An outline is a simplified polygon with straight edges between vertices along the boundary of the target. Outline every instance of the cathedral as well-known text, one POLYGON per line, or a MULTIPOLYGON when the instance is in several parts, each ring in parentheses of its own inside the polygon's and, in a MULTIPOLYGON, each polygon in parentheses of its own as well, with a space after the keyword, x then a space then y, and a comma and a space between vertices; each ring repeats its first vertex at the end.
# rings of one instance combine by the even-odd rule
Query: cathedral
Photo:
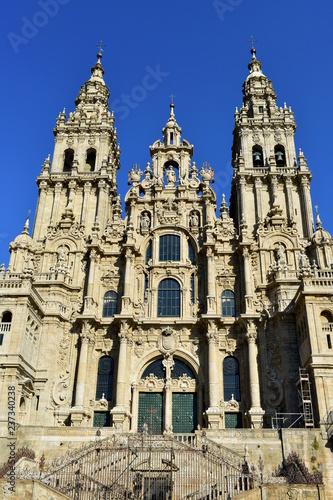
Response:
MULTIPOLYGON (((328 493, 333 490, 331 445, 333 411, 333 241, 316 212, 314 221, 310 189, 312 174, 302 151, 295 151, 294 137, 296 125, 291 107, 278 107, 272 82, 265 76, 253 47, 243 90, 243 103, 235 113, 232 150, 233 175, 229 202, 217 198, 214 189, 214 171, 208 163, 198 167, 193 159, 193 145, 184 137, 176 118, 173 102, 161 137, 150 146, 150 160, 144 168, 134 164, 129 173, 124 215, 117 184, 120 151, 113 112, 108 109, 109 93, 99 52, 89 80, 81 87, 72 113, 60 112, 54 128, 55 143, 53 156, 47 158, 37 179, 38 201, 33 229, 27 219, 22 232, 10 245, 10 265, 0 267, 0 369, 1 375, 0 448, 6 450, 8 422, 8 387, 14 391, 17 446, 24 445, 46 459, 58 457, 69 448, 81 445, 97 436, 145 436, 172 438, 185 435, 187 446, 193 435, 248 456, 248 462, 270 475, 290 451, 298 451, 310 467, 314 455, 323 473, 328 493)), ((110 498, 184 498, 179 496, 134 496, 110 496, 110 498)), ((214 498, 197 494, 185 498, 214 498)))

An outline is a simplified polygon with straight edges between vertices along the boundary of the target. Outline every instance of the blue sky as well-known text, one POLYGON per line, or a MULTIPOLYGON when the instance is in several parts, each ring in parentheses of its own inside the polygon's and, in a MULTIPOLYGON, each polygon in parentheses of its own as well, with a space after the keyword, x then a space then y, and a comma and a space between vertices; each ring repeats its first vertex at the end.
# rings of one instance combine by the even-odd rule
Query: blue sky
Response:
POLYGON ((235 107, 242 104, 242 84, 248 73, 247 65, 251 57, 249 39, 252 35, 256 39, 257 57, 261 61, 264 74, 272 80, 280 107, 285 102, 292 107, 297 124, 296 147, 303 150, 313 175, 311 189, 313 204, 317 204, 324 227, 333 234, 332 205, 332 165, 331 157, 333 105, 331 95, 333 76, 332 54, 333 50, 332 31, 333 7, 330 1, 286 0, 273 1, 261 0, 131 0, 90 2, 86 0, 4 0, 1 4, 1 61, 2 67, 1 90, 2 186, 0 200, 0 262, 9 262, 9 244, 22 230, 29 209, 33 218, 37 200, 37 188, 35 182, 45 158, 54 148, 53 126, 59 113, 65 106, 67 113, 74 109, 74 101, 82 84, 90 77, 90 69, 96 61, 97 44, 101 39, 105 44, 102 61, 105 71, 105 80, 110 89, 110 107, 115 109, 116 124, 122 153, 118 184, 122 199, 127 189, 127 172, 135 162, 144 167, 149 159, 149 146, 159 137, 169 114, 169 95, 175 94, 175 117, 183 130, 183 136, 194 145, 194 159, 199 166, 206 160, 214 167, 219 207, 223 191, 229 197, 232 172, 230 166, 233 124, 235 107), (145 76, 157 71, 156 83, 143 91, 145 76))

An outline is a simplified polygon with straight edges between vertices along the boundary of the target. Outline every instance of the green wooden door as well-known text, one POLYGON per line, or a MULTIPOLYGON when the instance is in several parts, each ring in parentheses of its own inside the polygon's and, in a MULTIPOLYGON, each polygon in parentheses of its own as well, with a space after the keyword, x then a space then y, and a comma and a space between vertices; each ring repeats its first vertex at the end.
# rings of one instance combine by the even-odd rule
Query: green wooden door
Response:
POLYGON ((242 428, 242 414, 240 413, 225 413, 225 428, 242 428))
POLYGON ((163 393, 139 393, 139 400, 138 423, 138 432, 143 431, 145 423, 147 425, 147 429, 149 434, 162 434, 163 428, 163 393))
POLYGON ((193 433, 197 426, 197 400, 196 393, 172 393, 172 425, 174 433, 193 433))

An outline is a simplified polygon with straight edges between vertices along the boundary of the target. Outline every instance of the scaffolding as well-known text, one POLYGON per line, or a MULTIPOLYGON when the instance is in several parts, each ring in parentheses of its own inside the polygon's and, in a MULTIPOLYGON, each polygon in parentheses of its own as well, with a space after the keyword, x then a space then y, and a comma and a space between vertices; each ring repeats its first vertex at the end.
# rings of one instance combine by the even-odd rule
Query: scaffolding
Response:
POLYGON ((300 398, 300 406, 303 410, 303 414, 304 424, 305 428, 313 428, 314 426, 313 413, 311 396, 311 392, 309 376, 305 368, 299 368, 299 378, 297 382, 297 385, 300 398))
POLYGON ((314 426, 313 413, 311 395, 311 390, 309 376, 305 368, 299 368, 299 377, 296 383, 299 397, 299 406, 302 411, 298 413, 279 413, 277 412, 272 416, 271 421, 272 428, 276 429, 298 427, 313 428, 314 426))

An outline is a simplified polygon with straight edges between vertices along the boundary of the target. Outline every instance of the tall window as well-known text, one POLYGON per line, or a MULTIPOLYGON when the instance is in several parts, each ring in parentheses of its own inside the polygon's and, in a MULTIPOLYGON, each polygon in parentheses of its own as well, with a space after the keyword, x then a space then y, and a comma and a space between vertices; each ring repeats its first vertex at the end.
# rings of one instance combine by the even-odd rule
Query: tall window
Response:
POLYGON ((224 400, 229 401, 233 397, 236 401, 240 401, 240 386, 239 367, 239 363, 235 357, 229 356, 224 359, 223 364, 223 371, 224 393, 224 400))
POLYGON ((180 236, 168 234, 169 235, 164 235, 160 237, 159 242, 159 261, 180 261, 180 236))
POLYGON ((100 358, 98 365, 98 370, 96 392, 96 400, 100 400, 104 393, 104 398, 108 401, 112 400, 113 373, 114 362, 112 358, 108 356, 104 356, 100 358))
POLYGON ((276 145, 274 149, 276 164, 281 167, 285 166, 286 161, 285 160, 285 150, 283 146, 281 145, 276 145))
POLYGON ((152 256, 152 242, 150 241, 146 250, 145 260, 145 264, 147 265, 152 256))
POLYGON ((12 317, 12 313, 8 311, 4 312, 1 319, 0 328, 0 347, 3 343, 4 335, 4 333, 9 332, 10 332, 11 328, 12 317))
POLYGON ((192 242, 188 242, 188 253, 189 259, 192 264, 195 264, 195 254, 194 249, 191 243, 192 242))
POLYGON ((63 170, 64 172, 68 172, 71 171, 74 158, 74 150, 72 149, 67 149, 64 153, 64 161, 63 170))
POLYGON ((261 146, 255 145, 252 150, 253 164, 254 167, 261 167, 264 165, 263 160, 263 152, 261 146))
POLYGON ((96 156, 96 150, 91 148, 92 149, 87 150, 86 163, 86 167, 89 167, 90 172, 95 170, 96 156))
POLYGON ((235 297, 234 293, 230 290, 226 290, 222 292, 221 300, 222 302, 222 316, 227 317, 235 317, 235 297))
POLYGON ((176 280, 167 278, 161 281, 158 288, 158 306, 157 315, 160 317, 180 317, 180 285, 176 280))
POLYGON ((105 293, 103 303, 103 317, 113 317, 117 312, 117 293, 113 291, 109 291, 105 293))

